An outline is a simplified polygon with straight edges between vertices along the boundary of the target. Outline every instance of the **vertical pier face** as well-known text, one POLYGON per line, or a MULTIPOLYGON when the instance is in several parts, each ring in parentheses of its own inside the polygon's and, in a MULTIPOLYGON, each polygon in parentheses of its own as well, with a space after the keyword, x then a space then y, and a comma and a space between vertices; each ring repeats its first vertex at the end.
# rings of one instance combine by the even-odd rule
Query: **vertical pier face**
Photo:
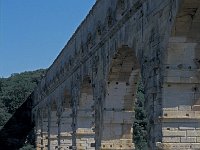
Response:
POLYGON ((200 1, 192 1, 186 0, 181 3, 180 8, 175 19, 175 22, 172 29, 172 33, 169 39, 167 50, 166 59, 164 68, 164 79, 162 99, 163 109, 161 120, 162 120, 162 140, 163 144, 161 148, 166 149, 199 149, 200 147, 200 101, 200 69, 200 13, 200 1))
POLYGON ((50 149, 59 149, 118 150, 116 149, 129 150, 134 149, 133 132, 132 126, 135 117, 134 108, 138 77, 140 74, 144 86, 145 108, 147 112, 148 124, 148 147, 153 150, 182 149, 198 149, 200 146, 199 136, 200 126, 200 59, 200 23, 200 2, 197 0, 146 0, 142 1, 138 0, 98 0, 90 12, 49 69, 34 93, 34 99, 35 101, 33 111, 36 117, 37 127, 37 145, 38 149, 42 149, 42 145, 50 149), (35 113, 44 108, 48 111, 48 117, 41 118, 41 114, 35 113), (54 106, 53 99, 56 103, 56 108, 54 106))
POLYGON ((48 133, 49 131, 48 141, 49 139, 48 143, 49 149, 57 149, 58 147, 58 121, 57 110, 57 106, 54 100, 51 100, 54 102, 52 102, 50 107, 49 108, 49 127, 48 125, 49 130, 48 133))

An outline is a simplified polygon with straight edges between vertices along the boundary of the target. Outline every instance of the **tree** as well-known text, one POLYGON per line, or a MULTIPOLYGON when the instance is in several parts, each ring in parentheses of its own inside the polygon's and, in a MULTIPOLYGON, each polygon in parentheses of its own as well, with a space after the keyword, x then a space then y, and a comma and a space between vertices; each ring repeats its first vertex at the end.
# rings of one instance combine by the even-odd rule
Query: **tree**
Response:
POLYGON ((141 79, 138 84, 137 91, 137 99, 135 109, 135 120, 133 125, 134 139, 136 150, 147 150, 147 118, 146 113, 144 107, 144 89, 141 79))

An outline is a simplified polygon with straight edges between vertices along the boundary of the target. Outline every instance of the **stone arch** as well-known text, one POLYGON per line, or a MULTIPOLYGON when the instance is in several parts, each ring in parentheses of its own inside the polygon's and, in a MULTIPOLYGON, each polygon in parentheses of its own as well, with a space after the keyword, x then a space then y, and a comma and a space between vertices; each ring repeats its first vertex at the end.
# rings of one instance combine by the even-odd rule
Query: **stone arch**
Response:
MULTIPOLYGON (((199 87, 200 89, 199 76, 200 44, 200 1, 190 0, 185 0, 178 4, 177 1, 172 1, 172 10, 177 10, 177 13, 170 12, 170 20, 173 24, 166 52, 164 66, 164 78, 162 98, 162 148, 164 148, 167 144, 169 149, 175 147, 178 149, 184 148, 184 142, 190 143, 192 146, 193 143, 198 144, 193 141, 189 141, 192 137, 193 139, 198 138, 194 135, 185 134, 181 137, 181 141, 175 142, 177 141, 166 141, 172 137, 170 135, 175 128, 177 133, 172 136, 177 138, 179 132, 190 132, 186 129, 193 128, 193 133, 197 133, 196 128, 199 128, 199 124, 197 125, 199 121, 198 117, 192 114, 199 113, 200 109, 200 96, 199 87), (186 139, 185 141, 182 139, 186 139)), ((193 150, 193 146, 189 147, 193 150)))
POLYGON ((60 149, 63 150, 72 148, 72 118, 71 113, 72 115, 71 100, 71 95, 67 87, 63 88, 62 92, 61 96, 62 95, 61 101, 62 111, 60 119, 60 129, 59 133, 60 139, 60 149))
POLYGON ((132 127, 134 115, 134 106, 136 93, 137 83, 140 72, 139 64, 132 48, 125 45, 118 49, 116 53, 112 59, 110 70, 107 80, 107 91, 104 104, 103 125, 103 130, 101 146, 102 149, 116 149, 119 147, 123 149, 132 149, 135 147, 132 143, 132 127))
POLYGON ((82 81, 80 91, 80 95, 77 108, 77 128, 76 133, 77 141, 76 139, 77 149, 95 149, 95 139, 94 124, 95 120, 94 115, 94 104, 93 95, 92 82, 90 77, 89 76, 85 76, 82 81))

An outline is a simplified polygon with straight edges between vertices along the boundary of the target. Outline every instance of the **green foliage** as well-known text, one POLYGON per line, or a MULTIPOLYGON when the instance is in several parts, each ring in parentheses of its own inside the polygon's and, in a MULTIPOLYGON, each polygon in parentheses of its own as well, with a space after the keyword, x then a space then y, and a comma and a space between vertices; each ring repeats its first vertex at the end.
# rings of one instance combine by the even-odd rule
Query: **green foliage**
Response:
POLYGON ((5 105, 4 107, 0 106, 0 130, 2 128, 5 123, 11 116, 11 114, 7 112, 6 107, 5 109, 5 105))
POLYGON ((144 90, 143 85, 141 79, 138 85, 137 92, 137 100, 135 108, 135 121, 133 125, 134 133, 134 140, 136 148, 136 150, 147 150, 147 119, 144 107, 144 90))
POLYGON ((42 73, 43 73, 43 70, 38 70, 40 71, 30 72, 25 72, 21 74, 17 74, 13 75, 9 78, 5 80, 4 80, 3 84, 2 93, 1 99, 2 101, 8 109, 9 114, 10 113, 13 113, 24 101, 27 97, 32 92, 34 88, 37 84, 38 83, 42 73))
POLYGON ((15 111, 26 99, 34 89, 40 80, 42 75, 46 72, 45 71, 44 69, 42 69, 35 71, 25 72, 18 74, 12 74, 11 77, 7 78, 0 78, 0 128, 2 127, 15 111))

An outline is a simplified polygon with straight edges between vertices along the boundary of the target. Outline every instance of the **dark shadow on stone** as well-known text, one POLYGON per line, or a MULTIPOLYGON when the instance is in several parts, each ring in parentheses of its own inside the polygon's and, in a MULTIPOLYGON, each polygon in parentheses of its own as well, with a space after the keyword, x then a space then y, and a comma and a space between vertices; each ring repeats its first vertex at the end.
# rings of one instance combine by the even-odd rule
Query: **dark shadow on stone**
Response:
POLYGON ((33 128, 34 127, 34 123, 32 122, 31 115, 32 106, 33 98, 33 94, 31 94, 23 104, 18 108, 14 114, 4 126, 1 130, 0 133, 0 149, 5 150, 17 150, 22 147, 26 140, 28 135, 33 128))

